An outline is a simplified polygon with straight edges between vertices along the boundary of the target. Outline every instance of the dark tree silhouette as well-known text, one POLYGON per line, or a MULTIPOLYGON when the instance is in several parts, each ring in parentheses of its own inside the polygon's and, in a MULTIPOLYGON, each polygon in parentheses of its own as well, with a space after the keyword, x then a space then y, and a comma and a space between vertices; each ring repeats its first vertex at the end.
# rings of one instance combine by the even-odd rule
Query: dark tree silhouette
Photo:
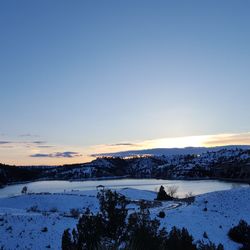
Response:
POLYGON ((161 184, 161 186, 157 195, 157 198, 156 199, 161 201, 172 200, 174 199, 166 193, 165 189, 161 184))
POLYGON ((22 189, 21 193, 24 194, 26 194, 28 190, 27 186, 24 186, 22 189))
POLYGON ((250 249, 250 225, 248 225, 246 221, 242 220, 240 220, 238 225, 234 227, 229 230, 228 234, 231 239, 236 242, 244 244, 243 245, 242 250, 249 249, 250 249))
POLYGON ((104 221, 105 226, 105 231, 107 235, 107 237, 113 238, 117 238, 118 243, 123 237, 127 214, 127 210, 126 205, 127 207, 128 202, 124 196, 110 190, 103 190, 99 192, 97 196, 99 200, 100 210, 100 212, 104 221))
POLYGON ((160 231, 158 230, 160 225, 159 221, 157 219, 151 220, 149 211, 146 207, 146 204, 142 202, 140 206, 140 211, 135 213, 131 214, 128 219, 127 234, 128 239, 127 242, 126 249, 150 250, 161 249, 161 246, 163 239, 166 239, 166 232, 164 229, 160 231))
POLYGON ((71 233, 70 235, 69 229, 68 229, 64 231, 62 238, 62 250, 73 250, 74 248, 71 238, 71 233))

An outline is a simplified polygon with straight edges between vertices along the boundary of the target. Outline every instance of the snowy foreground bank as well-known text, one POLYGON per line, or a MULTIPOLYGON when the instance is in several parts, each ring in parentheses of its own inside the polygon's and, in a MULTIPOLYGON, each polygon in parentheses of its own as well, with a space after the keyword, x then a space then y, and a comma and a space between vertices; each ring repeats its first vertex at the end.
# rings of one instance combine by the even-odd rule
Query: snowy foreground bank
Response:
MULTIPOLYGON (((97 191, 75 191, 63 193, 52 194, 48 193, 38 194, 30 194, 0 199, 0 248, 7 249, 60 249, 62 233, 67 228, 73 228, 76 224, 78 220, 74 216, 88 208, 94 212, 98 211, 99 205, 96 197, 97 191)), ((127 206, 131 212, 138 208, 137 201, 141 199, 147 200, 152 202, 150 210, 152 217, 156 217, 163 210, 166 214, 165 218, 158 218, 163 226, 170 230, 172 226, 182 227, 186 227, 193 236, 195 240, 202 240, 207 241, 204 237, 204 232, 212 242, 217 244, 223 243, 225 250, 234 250, 238 249, 239 245, 229 239, 227 235, 228 230, 233 226, 238 224, 240 218, 250 223, 250 188, 240 188, 226 191, 213 192, 197 196, 194 202, 190 204, 175 201, 158 203, 153 202, 156 197, 156 193, 152 192, 132 189, 121 189, 117 191, 123 194, 132 202, 127 206)))

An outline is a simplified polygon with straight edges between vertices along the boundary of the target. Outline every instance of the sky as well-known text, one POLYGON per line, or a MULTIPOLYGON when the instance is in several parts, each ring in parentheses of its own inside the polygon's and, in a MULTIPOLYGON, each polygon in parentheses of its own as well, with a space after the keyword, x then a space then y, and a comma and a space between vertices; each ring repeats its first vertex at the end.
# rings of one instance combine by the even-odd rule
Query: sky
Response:
POLYGON ((57 164, 86 161, 90 159, 89 154, 109 151, 131 150, 135 148, 199 146, 208 146, 230 144, 250 144, 249 134, 250 114, 250 44, 250 2, 246 0, 236 1, 227 0, 153 1, 142 0, 90 1, 39 0, 34 1, 0 0, 0 162, 14 164, 57 164))

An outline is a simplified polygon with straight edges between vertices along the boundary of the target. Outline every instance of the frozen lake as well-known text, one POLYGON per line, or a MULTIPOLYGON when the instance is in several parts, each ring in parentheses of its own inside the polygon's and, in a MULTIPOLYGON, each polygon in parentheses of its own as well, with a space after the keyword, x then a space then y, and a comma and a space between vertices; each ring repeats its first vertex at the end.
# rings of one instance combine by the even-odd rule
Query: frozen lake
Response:
POLYGON ((184 197, 187 193, 191 192, 196 195, 215 191, 226 190, 239 187, 246 187, 250 185, 246 184, 231 182, 227 182, 215 180, 197 180, 193 181, 187 180, 173 180, 151 179, 117 179, 115 180, 105 180, 83 181, 38 181, 25 184, 19 184, 7 186, 1 189, 0 190, 0 197, 5 197, 22 194, 21 193, 23 186, 28 186, 28 192, 32 192, 36 193, 43 192, 49 192, 54 193, 75 190, 95 190, 97 185, 102 185, 106 187, 111 189, 132 188, 136 189, 153 191, 157 192, 162 184, 164 187, 171 186, 178 186, 178 197, 184 197))

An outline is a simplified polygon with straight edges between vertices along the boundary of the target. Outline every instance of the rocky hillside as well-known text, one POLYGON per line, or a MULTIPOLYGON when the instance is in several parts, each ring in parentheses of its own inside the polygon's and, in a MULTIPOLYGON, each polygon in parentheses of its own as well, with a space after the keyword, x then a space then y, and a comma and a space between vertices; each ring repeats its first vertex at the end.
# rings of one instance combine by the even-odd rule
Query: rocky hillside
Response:
POLYGON ((199 154, 169 155, 158 156, 150 155, 125 158, 113 157, 105 157, 99 158, 89 163, 68 165, 53 167, 46 166, 40 167, 25 167, 11 166, 0 164, 0 182, 3 184, 44 179, 42 180, 51 179, 78 180, 94 178, 121 177, 125 176, 133 178, 154 178, 177 179, 208 178, 225 178, 250 181, 250 149, 235 148, 231 149, 225 148, 218 151, 210 151, 199 154))

